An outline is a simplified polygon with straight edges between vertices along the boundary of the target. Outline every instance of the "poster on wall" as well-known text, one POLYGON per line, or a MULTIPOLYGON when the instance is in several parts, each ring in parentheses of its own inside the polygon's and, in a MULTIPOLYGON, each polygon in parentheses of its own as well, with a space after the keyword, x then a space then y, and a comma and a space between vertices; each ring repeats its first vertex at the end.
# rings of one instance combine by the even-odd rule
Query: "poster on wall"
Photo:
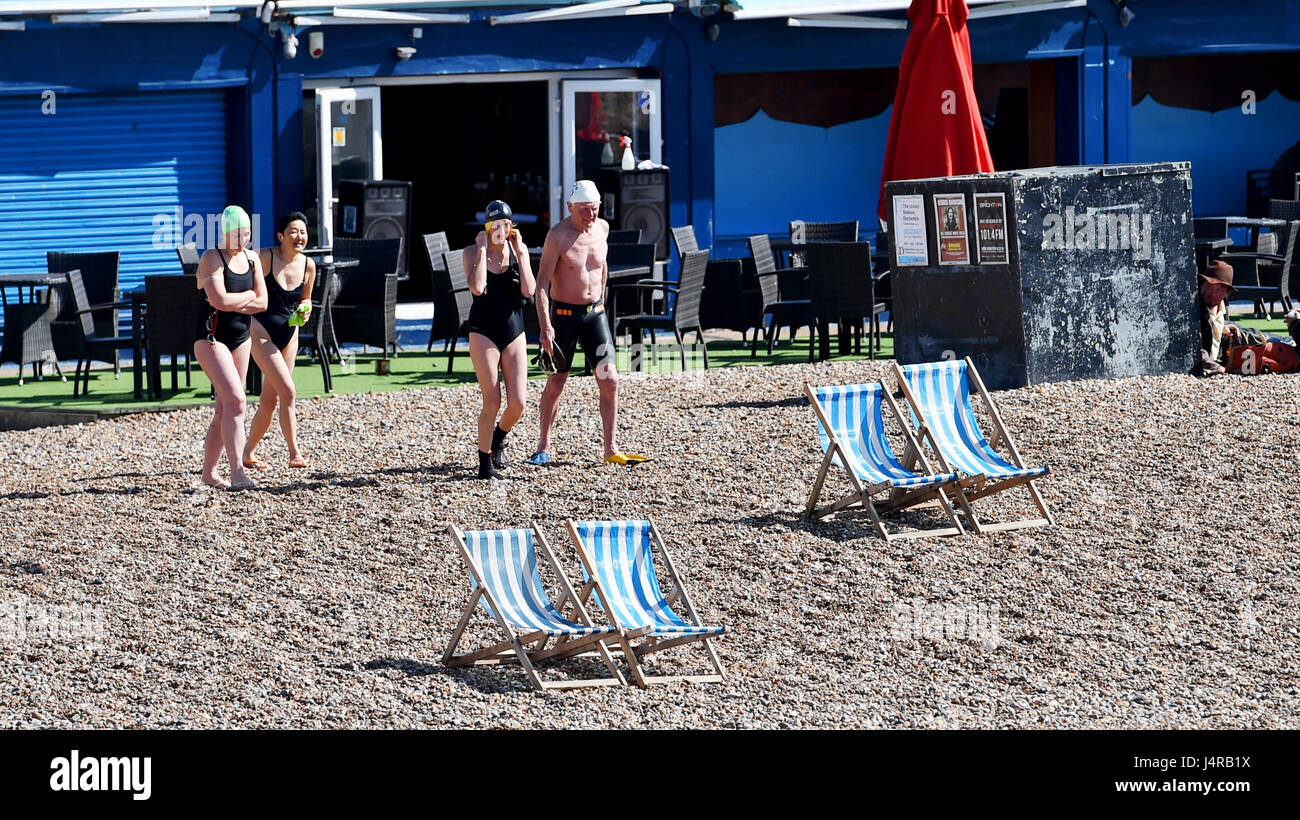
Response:
POLYGON ((934 199, 938 246, 938 265, 971 265, 970 249, 967 228, 966 202, 963 194, 935 195, 934 199))
POLYGON ((893 217, 894 242, 897 266, 928 266, 927 238, 924 214, 924 197, 920 195, 899 195, 893 197, 893 217))
POLYGON ((977 241, 978 263, 982 265, 1008 265, 1008 246, 1005 201, 1005 195, 1001 193, 976 193, 974 197, 977 223, 977 241))

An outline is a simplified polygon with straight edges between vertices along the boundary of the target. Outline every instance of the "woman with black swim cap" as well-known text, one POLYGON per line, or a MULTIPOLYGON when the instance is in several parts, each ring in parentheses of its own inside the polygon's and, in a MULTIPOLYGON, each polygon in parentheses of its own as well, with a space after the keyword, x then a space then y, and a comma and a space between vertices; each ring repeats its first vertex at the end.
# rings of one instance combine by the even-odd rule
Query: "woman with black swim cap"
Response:
POLYGON ((478 425, 479 479, 502 478, 497 471, 505 466, 505 438, 522 414, 526 400, 527 382, 527 364, 522 307, 535 291, 535 281, 526 247, 512 221, 512 210, 504 201, 494 200, 485 210, 485 230, 478 233, 474 245, 463 250, 463 260, 473 301, 468 323, 470 353, 483 399, 478 425), (498 422, 497 417, 502 401, 498 372, 505 374, 506 407, 498 422))
POLYGON ((296 389, 292 374, 298 348, 298 326, 311 312, 310 296, 316 275, 315 262, 303 253, 308 241, 307 216, 300 212, 291 212, 280 218, 276 236, 278 245, 261 250, 259 254, 268 296, 268 308, 252 318, 252 355, 264 376, 263 388, 243 453, 243 466, 265 470, 268 464, 254 456, 254 450, 269 429, 278 405, 280 426, 288 448, 290 468, 304 468, 308 466, 299 449, 296 437, 296 389))
POLYGON ((244 421, 246 410, 244 387, 250 352, 250 317, 267 307, 267 296, 259 259, 245 249, 251 238, 251 222, 245 210, 232 204, 223 211, 221 222, 222 237, 219 246, 205 251, 200 259, 197 271, 197 286, 205 292, 197 316, 193 352, 216 392, 215 415, 205 435, 202 480, 210 486, 237 490, 253 486, 246 473, 240 458, 244 444, 244 421), (231 479, 228 483, 216 473, 223 446, 230 466, 231 479))

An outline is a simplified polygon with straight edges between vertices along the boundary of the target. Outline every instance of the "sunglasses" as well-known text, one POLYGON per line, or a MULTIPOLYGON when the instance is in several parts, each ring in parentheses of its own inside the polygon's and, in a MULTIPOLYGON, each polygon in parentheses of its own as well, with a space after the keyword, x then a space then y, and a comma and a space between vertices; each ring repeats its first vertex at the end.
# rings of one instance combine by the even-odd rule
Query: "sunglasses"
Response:
POLYGON ((515 230, 516 224, 511 220, 490 220, 485 223, 485 228, 488 233, 490 233, 494 224, 501 221, 506 221, 510 226, 511 231, 515 230))

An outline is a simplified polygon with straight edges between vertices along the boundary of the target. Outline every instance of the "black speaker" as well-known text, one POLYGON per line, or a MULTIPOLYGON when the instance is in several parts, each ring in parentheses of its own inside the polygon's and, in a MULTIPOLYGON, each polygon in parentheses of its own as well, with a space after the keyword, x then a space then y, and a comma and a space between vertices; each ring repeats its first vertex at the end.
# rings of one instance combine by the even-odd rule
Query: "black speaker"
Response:
POLYGON ((600 189, 602 197, 601 216, 610 222, 612 229, 642 229, 642 243, 655 243, 657 259, 668 259, 668 170, 625 171, 614 169, 602 169, 600 176, 600 189))
POLYGON ((381 180, 341 180, 339 184, 339 199, 335 212, 335 237, 371 239, 399 239, 401 243, 398 259, 398 277, 405 280, 408 276, 408 265, 412 183, 405 181, 381 180))

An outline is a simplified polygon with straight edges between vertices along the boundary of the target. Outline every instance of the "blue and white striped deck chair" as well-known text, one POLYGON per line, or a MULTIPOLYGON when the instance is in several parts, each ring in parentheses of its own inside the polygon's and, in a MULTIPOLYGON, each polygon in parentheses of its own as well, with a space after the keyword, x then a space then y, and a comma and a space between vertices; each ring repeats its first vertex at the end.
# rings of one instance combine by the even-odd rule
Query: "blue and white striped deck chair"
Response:
POLYGON ((964 359, 903 366, 893 363, 896 378, 912 408, 919 433, 935 448, 942 469, 954 470, 965 476, 984 475, 985 483, 965 490, 965 498, 968 502, 1024 484, 1043 518, 984 525, 968 511, 972 526, 977 533, 1050 525, 1054 522, 1033 480, 1048 473, 1048 467, 1026 467, 971 359, 964 359), (993 442, 987 440, 981 431, 972 406, 971 388, 972 382, 982 400, 993 424, 993 442), (1010 454, 1010 460, 1004 459, 993 448, 1003 442, 1010 454))
POLYGON ((668 551, 655 526, 647 520, 580 521, 567 520, 566 524, 582 562, 585 583, 578 593, 584 603, 593 591, 598 603, 628 641, 640 639, 638 645, 623 648, 637 685, 672 681, 718 682, 723 680, 724 671, 720 660, 709 639, 724 634, 725 627, 703 625, 668 551), (645 674, 640 662, 645 655, 690 642, 701 642, 716 674, 653 676, 645 674), (672 592, 665 599, 655 571, 653 548, 658 549, 672 584, 672 592), (679 600, 686 613, 684 618, 672 609, 672 604, 679 600))
POLYGON ((469 571, 472 584, 470 599, 443 655, 443 663, 451 667, 517 662, 523 667, 531 683, 541 690, 627 683, 606 647, 607 642, 622 643, 617 627, 594 625, 540 532, 535 528, 462 532, 453 526, 449 528, 469 571), (607 678, 542 682, 533 664, 537 662, 574 655, 594 649, 612 674, 607 678), (453 654, 477 605, 481 605, 502 629, 508 639, 475 651, 457 655, 453 654), (541 584, 534 544, 540 545, 544 555, 559 579, 563 591, 558 604, 553 604, 541 584), (567 602, 573 605, 578 621, 571 621, 561 613, 567 602), (557 643, 546 649, 551 638, 557 643))
POLYGON ((880 383, 812 387, 805 383, 804 389, 817 417, 819 441, 825 455, 804 511, 807 518, 818 518, 844 510, 865 510, 883 539, 965 534, 964 529, 948 499, 946 491, 956 492, 957 474, 951 471, 933 471, 893 398, 880 383), (939 506, 951 522, 951 527, 890 533, 884 525, 880 515, 897 510, 924 506, 939 506), (853 493, 818 510, 816 504, 832 463, 844 468, 854 488, 853 493), (897 457, 886 436, 883 413, 885 403, 889 406, 907 442, 904 458, 909 464, 919 462, 922 473, 913 472, 897 457), (887 491, 888 497, 873 502, 872 496, 887 491))

